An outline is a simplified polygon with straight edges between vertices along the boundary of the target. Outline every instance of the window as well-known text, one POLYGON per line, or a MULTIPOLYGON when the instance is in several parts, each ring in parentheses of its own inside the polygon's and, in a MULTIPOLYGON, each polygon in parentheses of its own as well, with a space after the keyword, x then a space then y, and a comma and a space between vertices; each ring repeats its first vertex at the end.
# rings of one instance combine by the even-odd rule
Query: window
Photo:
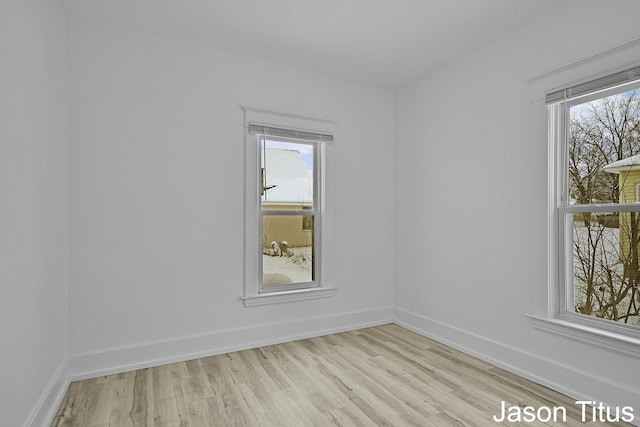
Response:
POLYGON ((640 66, 550 93, 546 95, 549 117, 549 134, 555 165, 555 206, 557 218, 558 275, 557 316, 561 319, 640 338, 640 206, 638 195, 640 183, 640 66))
POLYGON ((319 120, 253 109, 245 108, 245 161, 246 175, 245 198, 245 286, 243 299, 246 306, 319 297, 330 296, 335 288, 328 285, 328 266, 327 247, 331 244, 325 231, 331 227, 326 218, 325 158, 327 145, 333 141, 333 122, 319 120))
POLYGON ((316 231, 320 231, 316 224, 321 212, 316 187, 319 183, 316 161, 318 157, 318 143, 294 138, 283 138, 265 134, 270 131, 258 127, 253 130, 260 148, 260 168, 262 180, 259 184, 261 193, 260 228, 262 258, 260 264, 261 292, 269 292, 281 289, 308 288, 316 286, 319 280, 315 265, 322 263, 317 254, 318 243, 316 231))

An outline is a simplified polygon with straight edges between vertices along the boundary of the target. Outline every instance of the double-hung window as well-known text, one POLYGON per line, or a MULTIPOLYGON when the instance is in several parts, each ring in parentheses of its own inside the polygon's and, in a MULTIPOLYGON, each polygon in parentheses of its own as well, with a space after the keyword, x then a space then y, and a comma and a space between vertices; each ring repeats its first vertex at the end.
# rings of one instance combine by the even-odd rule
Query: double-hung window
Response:
POLYGON ((324 275, 326 271, 325 206, 326 201, 325 170, 326 144, 333 142, 333 127, 335 123, 301 117, 245 108, 245 166, 246 170, 245 203, 245 289, 243 298, 245 305, 259 305, 268 303, 330 296, 334 288, 327 285, 324 275))
POLYGON ((260 292, 316 287, 319 282, 319 271, 315 268, 321 261, 318 251, 318 237, 321 232, 319 221, 320 209, 318 195, 319 191, 318 156, 318 142, 295 135, 286 137, 282 129, 273 129, 250 124, 250 132, 255 134, 259 146, 260 168, 260 181, 258 187, 260 192, 259 249, 263 254, 259 259, 260 292))
POLYGON ((640 175, 640 66, 548 93, 546 99, 549 117, 549 135, 555 166, 555 206, 557 218, 558 277, 557 316, 563 320, 636 338, 640 337, 640 205, 639 201, 640 175))

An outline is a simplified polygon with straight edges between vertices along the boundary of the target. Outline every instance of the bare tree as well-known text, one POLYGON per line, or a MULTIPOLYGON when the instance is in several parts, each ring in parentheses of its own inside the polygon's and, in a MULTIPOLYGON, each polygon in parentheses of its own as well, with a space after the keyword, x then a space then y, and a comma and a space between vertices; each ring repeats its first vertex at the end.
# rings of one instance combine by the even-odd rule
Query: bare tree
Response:
MULTIPOLYGON (((574 301, 576 312, 640 326, 640 294, 637 287, 640 282, 639 250, 640 234, 640 219, 636 212, 610 215, 601 215, 594 219, 591 213, 580 214, 579 222, 574 221, 574 301)), ((569 181, 569 196, 578 204, 607 203, 619 203, 621 191, 619 177, 603 170, 604 166, 640 153, 640 99, 635 91, 598 99, 573 108, 570 121, 568 155, 569 181)))

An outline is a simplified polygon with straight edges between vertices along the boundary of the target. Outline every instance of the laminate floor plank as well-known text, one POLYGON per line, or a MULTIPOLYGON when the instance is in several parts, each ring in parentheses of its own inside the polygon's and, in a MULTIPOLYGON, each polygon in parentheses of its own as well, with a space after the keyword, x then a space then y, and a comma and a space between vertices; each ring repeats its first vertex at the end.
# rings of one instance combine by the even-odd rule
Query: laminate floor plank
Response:
MULTIPOLYGON (((197 359, 75 382, 70 385, 52 423, 52 427, 134 427, 309 426, 318 427, 413 426, 428 427, 467 426, 478 427, 504 425, 513 426, 570 427, 582 425, 580 409, 572 399, 394 324, 380 326, 197 359), (494 422, 493 415, 499 416, 503 406, 564 407, 568 419, 530 422, 494 422)), ((623 426, 622 422, 609 425, 623 426)))
POLYGON ((91 425, 96 427, 101 426, 108 425, 110 421, 112 409, 115 402, 114 395, 115 391, 114 389, 116 381, 112 380, 113 381, 106 381, 100 385, 99 390, 96 396, 96 402, 91 421, 91 425))
POLYGON ((96 396, 100 389, 100 385, 96 379, 91 379, 80 382, 71 383, 69 388, 62 402, 57 415, 52 425, 56 427, 66 427, 85 426, 90 425, 95 408, 96 396))
MULTIPOLYGON (((116 425, 124 427, 133 427, 133 423, 129 416, 129 410, 133 405, 134 376, 121 376, 113 375, 113 381, 112 396, 113 402, 109 422, 110 425, 116 425)), ((157 424, 155 425, 159 426, 162 424, 157 424)))

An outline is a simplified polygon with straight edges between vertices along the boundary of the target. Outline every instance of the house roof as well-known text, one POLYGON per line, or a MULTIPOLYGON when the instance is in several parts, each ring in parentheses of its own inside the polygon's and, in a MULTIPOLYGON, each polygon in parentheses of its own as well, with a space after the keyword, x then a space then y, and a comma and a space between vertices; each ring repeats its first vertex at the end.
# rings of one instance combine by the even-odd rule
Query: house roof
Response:
POLYGON ((263 201, 281 204, 306 205, 313 203, 313 179, 310 171, 308 171, 299 151, 275 148, 266 148, 265 157, 265 187, 276 186, 268 189, 263 197, 263 201))
POLYGON ((619 174, 620 171, 625 171, 640 170, 640 154, 636 154, 636 155, 611 163, 603 167, 603 170, 610 173, 619 174))

